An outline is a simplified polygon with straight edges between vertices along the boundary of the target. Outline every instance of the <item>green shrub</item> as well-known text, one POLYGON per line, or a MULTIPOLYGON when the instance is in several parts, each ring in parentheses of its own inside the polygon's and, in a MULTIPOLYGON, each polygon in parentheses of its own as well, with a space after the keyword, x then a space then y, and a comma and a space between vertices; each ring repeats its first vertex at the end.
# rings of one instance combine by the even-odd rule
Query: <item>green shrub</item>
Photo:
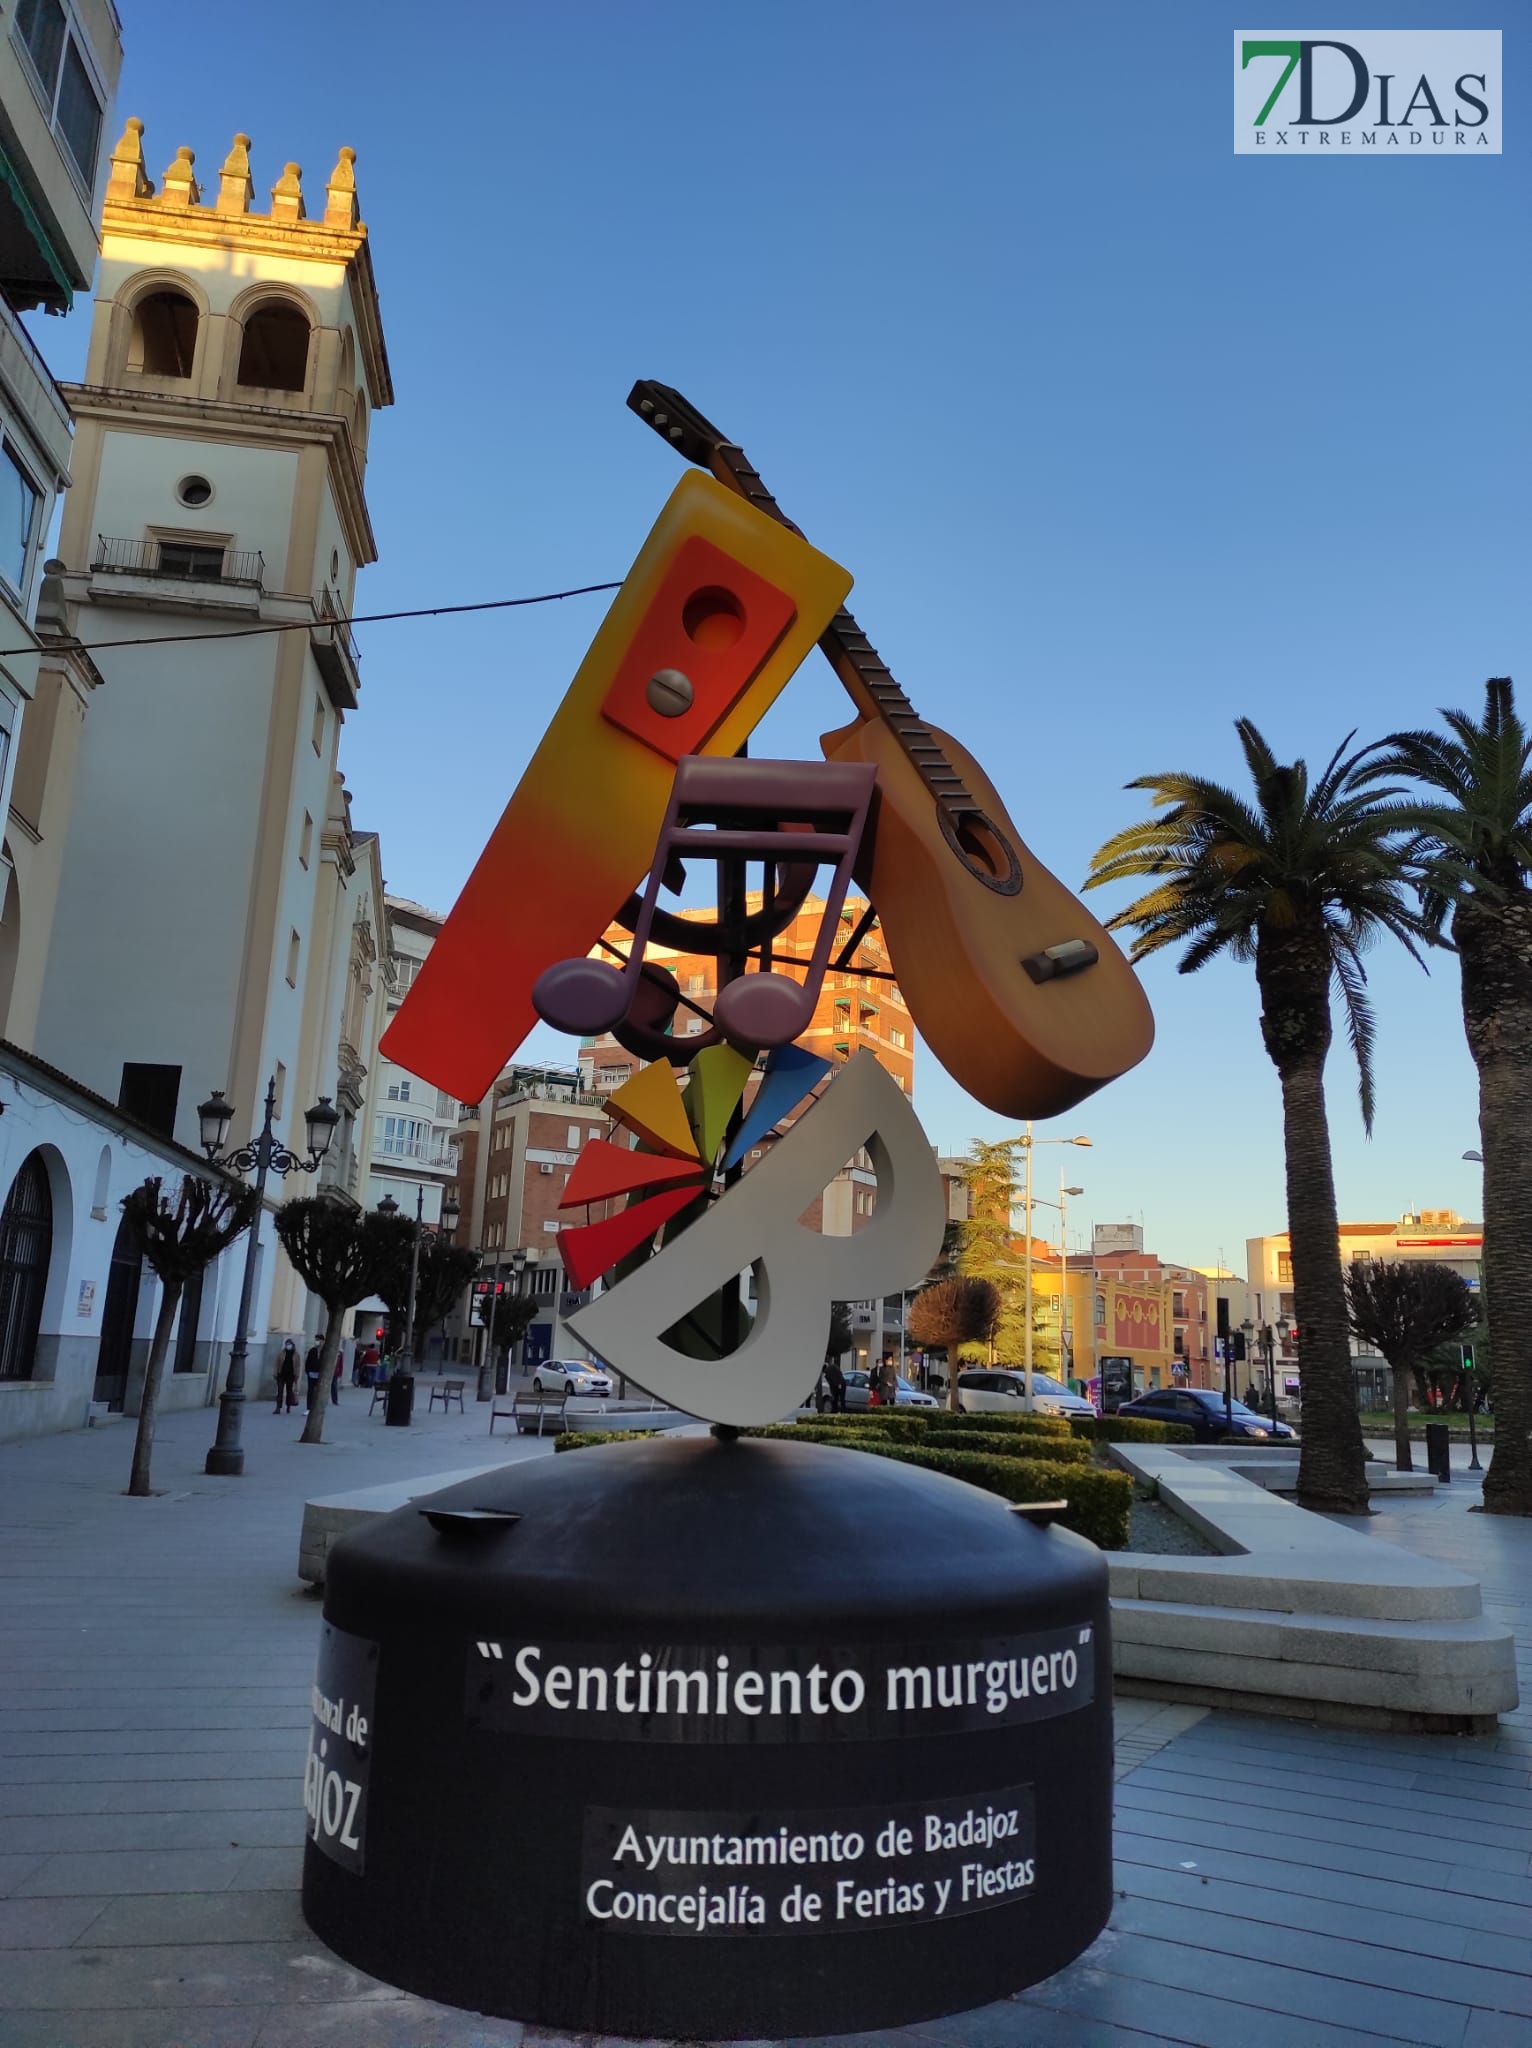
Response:
POLYGON ((994 1431, 1068 1441, 1071 1435, 1068 1419, 1050 1414, 1023 1412, 1015 1415, 993 1412, 966 1412, 924 1411, 929 1418, 928 1426, 978 1432, 994 1431))
POLYGON ((568 1431, 560 1433, 554 1440, 554 1452, 563 1452, 606 1443, 656 1437, 664 1432, 654 1430, 620 1430, 616 1431, 568 1431))
POLYGON ((1148 1418, 1109 1416, 1070 1418, 1070 1426, 1077 1437, 1096 1443, 1120 1442, 1169 1444, 1195 1441, 1195 1431, 1186 1424, 1162 1423, 1148 1418))
POLYGON ((933 1449, 978 1452, 1000 1456, 1042 1459, 1058 1463, 1089 1464, 1093 1447, 1069 1438, 1045 1438, 1017 1431, 955 1431, 931 1425, 917 1441, 933 1449))
POLYGON ((963 1480, 1018 1504, 1064 1499, 1070 1505, 1059 1521, 1104 1549, 1124 1549, 1128 1541, 1128 1517, 1133 1488, 1129 1474, 1092 1467, 1089 1446, 1071 1442, 1059 1445, 1060 1459, 1036 1454, 1013 1439, 1002 1453, 982 1441, 982 1432, 965 1433, 973 1448, 934 1444, 924 1439, 915 1442, 864 1427, 836 1428, 799 1425, 774 1425, 744 1434, 778 1439, 794 1437, 912 1463, 963 1480))
POLYGON ((1024 1412, 1019 1414, 954 1412, 943 1409, 902 1408, 878 1409, 804 1417, 796 1426, 806 1428, 827 1425, 878 1429, 904 1440, 919 1441, 922 1432, 930 1429, 1010 1432, 1067 1441, 1071 1434, 1068 1418, 1024 1412))

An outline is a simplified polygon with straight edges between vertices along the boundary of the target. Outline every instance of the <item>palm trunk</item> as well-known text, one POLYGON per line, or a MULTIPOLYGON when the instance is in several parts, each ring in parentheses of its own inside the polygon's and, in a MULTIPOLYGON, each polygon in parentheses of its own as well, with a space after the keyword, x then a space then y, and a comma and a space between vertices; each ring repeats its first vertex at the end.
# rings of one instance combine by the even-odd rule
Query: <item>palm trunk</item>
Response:
POLYGON ((142 1391, 129 1484, 126 1490, 129 1496, 147 1497, 152 1494, 151 1466, 158 1400, 172 1330, 184 1285, 180 1280, 167 1280, 162 1283, 162 1294, 142 1391))
POLYGON ((321 1363, 319 1380, 312 1406, 308 1411, 300 1440, 304 1444, 317 1444, 322 1441, 325 1414, 329 1403, 329 1390, 339 1352, 341 1329, 346 1311, 346 1303, 329 1306, 324 1334, 321 1344, 321 1363))
POLYGON ((1302 1425, 1297 1497, 1301 1506, 1333 1513, 1365 1514, 1369 1511, 1365 1448, 1356 1404, 1332 1162, 1323 1084, 1323 1053, 1286 1063, 1281 1071, 1286 1159, 1287 1201, 1296 1319, 1301 1335, 1302 1425))
POLYGON ((1411 1472, 1413 1468, 1410 1437, 1409 1410, 1413 1373, 1402 1358, 1396 1363, 1391 1361, 1393 1388, 1394 1427, 1396 1458, 1396 1469, 1400 1472, 1411 1472))
POLYGON ((1494 906, 1465 901, 1454 915, 1453 935, 1460 954, 1465 1032, 1479 1074, 1483 1195, 1482 1293, 1491 1324, 1495 1441, 1482 1492, 1486 1512, 1532 1516, 1532 901, 1518 897, 1494 906))

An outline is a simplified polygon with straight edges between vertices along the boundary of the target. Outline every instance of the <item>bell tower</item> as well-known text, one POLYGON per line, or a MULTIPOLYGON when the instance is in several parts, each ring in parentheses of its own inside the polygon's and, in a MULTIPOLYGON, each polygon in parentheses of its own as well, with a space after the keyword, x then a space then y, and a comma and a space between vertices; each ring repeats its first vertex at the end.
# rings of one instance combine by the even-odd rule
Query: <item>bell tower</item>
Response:
POLYGON ((361 691, 356 653, 346 628, 358 571, 377 557, 364 488, 372 414, 393 399, 367 229, 360 222, 351 149, 342 149, 311 215, 299 165, 288 163, 258 211, 248 136, 239 135, 206 191, 184 146, 155 185, 145 172, 142 122, 131 118, 112 154, 103 214, 101 271, 85 379, 66 391, 78 426, 54 582, 77 640, 94 646, 99 679, 80 741, 33 1039, 38 1053, 124 1107, 136 1088, 151 1093, 182 1142, 197 1145, 196 1102, 217 1086, 248 1116, 276 1073, 284 1133, 318 1095, 346 1092, 328 1012, 351 936, 343 901, 356 856, 336 763, 339 728, 361 691))

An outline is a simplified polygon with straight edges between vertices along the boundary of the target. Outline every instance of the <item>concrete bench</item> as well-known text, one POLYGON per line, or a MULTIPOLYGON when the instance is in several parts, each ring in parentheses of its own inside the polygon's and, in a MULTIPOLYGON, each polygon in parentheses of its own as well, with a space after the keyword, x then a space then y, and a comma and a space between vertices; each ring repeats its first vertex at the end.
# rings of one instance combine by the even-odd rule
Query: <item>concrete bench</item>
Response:
POLYGON ((1137 1478, 1154 1483, 1161 1499, 1223 1554, 1196 1557, 1109 1553, 1115 1671, 1122 1691, 1312 1719, 1445 1732, 1483 1732, 1519 1701, 1511 1631, 1485 1617, 1478 1582, 1451 1567, 1299 1509, 1240 1471, 1249 1454, 1233 1450, 1226 1463, 1146 1446, 1115 1445, 1112 1459, 1137 1478))

